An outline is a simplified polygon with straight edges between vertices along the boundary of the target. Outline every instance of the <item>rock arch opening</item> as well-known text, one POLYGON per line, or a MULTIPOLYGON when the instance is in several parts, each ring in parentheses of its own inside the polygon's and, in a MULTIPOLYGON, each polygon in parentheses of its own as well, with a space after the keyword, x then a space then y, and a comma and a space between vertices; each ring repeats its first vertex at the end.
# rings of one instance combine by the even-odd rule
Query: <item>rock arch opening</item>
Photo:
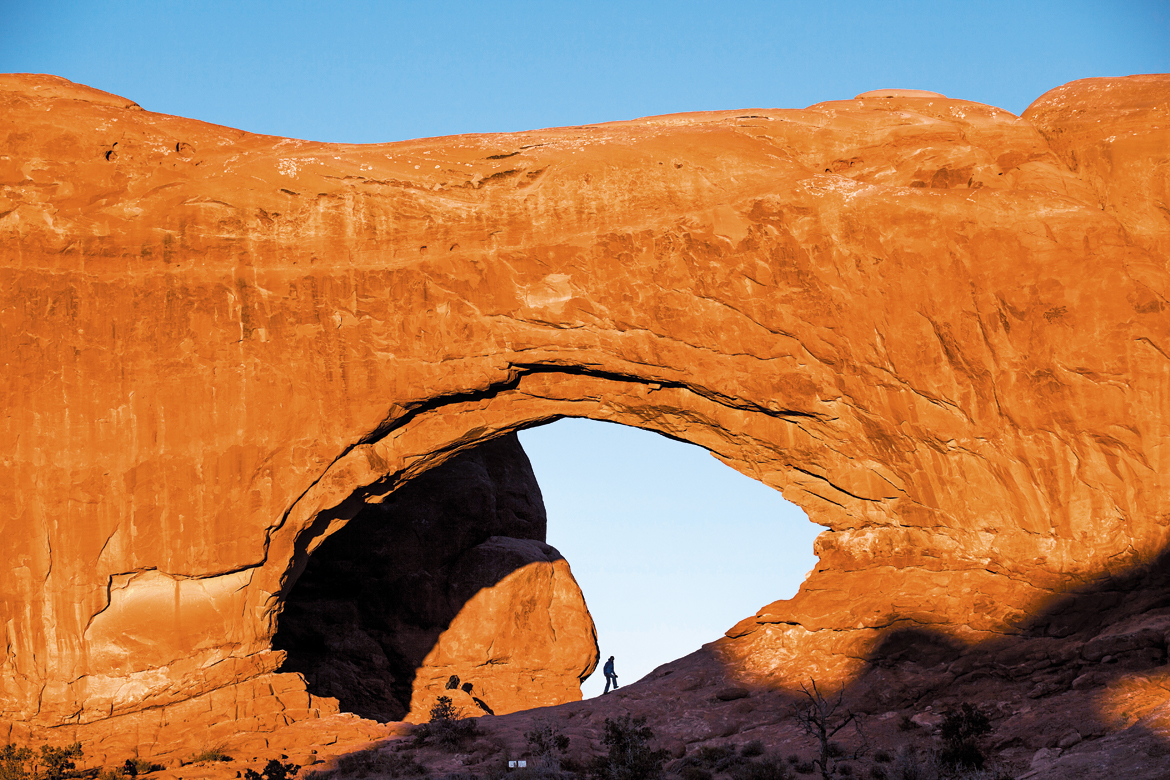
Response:
MULTIPOLYGON (((717 461, 708 450, 630 426, 576 418, 521 431, 520 438, 538 479, 549 518, 548 540, 569 560, 596 622, 602 659, 615 654, 622 684, 636 681, 659 666, 693 652, 768 603, 792 597, 815 564, 814 539, 824 528, 809 521, 806 513, 775 490, 717 461)), ((586 698, 603 693, 604 677, 598 672, 581 687, 586 698)))
POLYGON ((706 450, 633 428, 585 420, 567 420, 492 439, 457 455, 362 509, 314 552, 285 600, 272 647, 288 654, 282 670, 303 673, 313 694, 338 698, 342 709, 379 720, 420 719, 437 695, 449 695, 470 712, 508 712, 599 695, 598 644, 593 617, 601 614, 603 651, 622 657, 621 680, 628 685, 661 664, 690 653, 769 601, 792 596, 815 559, 811 540, 821 530, 777 492, 714 461, 706 450), (522 438, 537 455, 536 470, 548 481, 554 508, 551 519, 522 438), (589 611, 578 584, 582 575, 602 611, 589 611), (577 557, 578 571, 571 573, 567 562, 577 557), (545 543, 550 520, 555 531, 545 543))

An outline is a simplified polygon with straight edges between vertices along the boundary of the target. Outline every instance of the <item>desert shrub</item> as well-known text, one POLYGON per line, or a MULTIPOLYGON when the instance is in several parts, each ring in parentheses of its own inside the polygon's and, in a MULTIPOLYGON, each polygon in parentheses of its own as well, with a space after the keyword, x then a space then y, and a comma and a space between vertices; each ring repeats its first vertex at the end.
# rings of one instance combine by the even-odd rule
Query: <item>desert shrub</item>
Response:
POLYGON ((853 768, 852 764, 843 763, 836 765, 836 771, 840 776, 849 777, 853 775, 853 768))
POLYGON ((811 761, 802 761, 793 766, 796 772, 800 774, 813 774, 816 770, 816 765, 811 761))
POLYGON ((920 757, 916 750, 908 746, 904 746, 899 752, 891 767, 890 776, 891 780, 937 780, 938 773, 932 756, 920 757))
POLYGON ((764 743, 761 740, 757 739, 756 740, 752 740, 744 744, 741 749, 741 755, 747 757, 756 757, 762 755, 765 751, 764 743))
POLYGON ((210 762, 224 762, 234 760, 231 756, 226 753, 226 747, 221 744, 205 748, 191 758, 191 763, 210 762))
POLYGON ((939 756, 942 762, 953 767, 972 769, 981 769, 986 760, 977 743, 978 738, 989 732, 991 728, 989 717, 969 703, 963 703, 959 709, 950 711, 945 716, 940 728, 945 745, 939 756))
POLYGON ((737 753, 734 745, 722 745, 718 746, 707 746, 701 747, 685 757, 682 761, 682 766, 689 766, 711 771, 715 773, 727 773, 748 762, 748 759, 737 753))
POLYGON ((879 748, 874 755, 874 760, 879 763, 889 763, 893 760, 893 756, 887 751, 879 748))
POLYGON ((444 696, 440 696, 430 710, 429 715, 430 722, 457 720, 462 717, 462 713, 459 707, 455 705, 450 697, 444 696))
POLYGON ((13 744, 9 743, 0 748, 0 780, 28 780, 31 774, 29 763, 33 756, 33 751, 27 747, 17 747, 13 744))
POLYGON ((421 766, 410 755, 382 751, 377 749, 368 749, 344 755, 338 759, 336 772, 322 772, 312 773, 320 780, 326 780, 335 775, 347 778, 361 778, 375 776, 396 778, 420 776, 425 774, 425 769, 421 766))
POLYGON ((634 718, 626 714, 616 720, 605 718, 602 743, 608 748, 607 755, 596 758, 591 768, 591 775, 599 780, 645 780, 658 777, 661 773, 663 764, 670 754, 665 750, 652 750, 650 744, 654 737, 652 730, 646 724, 646 718, 642 716, 634 718))
POLYGON ((18 747, 11 743, 0 748, 0 780, 63 780, 67 778, 80 777, 82 773, 76 770, 76 762, 83 754, 81 743, 74 743, 65 747, 43 746, 36 752, 27 747, 18 747))
POLYGON ((748 763, 749 760, 735 754, 722 759, 715 764, 714 769, 716 773, 726 773, 733 772, 738 768, 748 763))
MULTIPOLYGON (((578 775, 574 772, 558 770, 545 767, 530 765, 524 768, 508 768, 506 759, 491 767, 482 775, 470 775, 466 780, 579 780, 578 775)), ((448 774, 447 778, 454 777, 448 774)))
POLYGON ((292 763, 285 764, 275 759, 271 759, 267 763, 263 771, 259 773, 252 769, 246 769, 244 775, 245 780, 287 780, 297 774, 300 768, 299 765, 292 763))
POLYGON ((733 780, 790 780, 791 776, 787 765, 778 757, 766 757, 756 761, 745 761, 733 768, 729 774, 733 780))
POLYGON ((788 763, 794 765, 800 763, 801 760, 799 756, 795 754, 790 754, 786 759, 788 763))
POLYGON ((693 755, 695 760, 704 765, 709 766, 714 766, 726 759, 735 755, 734 747, 727 745, 720 746, 704 746, 699 748, 693 755))
POLYGON ((539 723, 531 730, 525 733, 527 747, 534 759, 534 763, 546 768, 557 770, 561 768, 569 747, 570 739, 549 723, 539 723))
POLYGON ((869 776, 871 780, 887 780, 886 769, 878 765, 874 765, 870 767, 869 776))
POLYGON ((919 724, 912 720, 910 716, 904 714, 901 718, 898 725, 899 730, 906 732, 912 731, 919 728, 919 724))
POLYGON ((76 769, 76 760, 84 754, 79 742, 64 747, 42 746, 37 753, 27 747, 19 747, 10 743, 0 748, 0 780, 60 780, 82 776, 76 769))
POLYGON ((39 750, 37 780, 61 780, 77 776, 75 760, 81 758, 83 752, 80 742, 65 747, 43 746, 39 750))
POLYGON ((445 748, 455 748, 473 739, 478 733, 478 725, 475 719, 463 717, 460 709, 454 705, 450 697, 440 696, 430 710, 430 721, 416 728, 414 735, 416 744, 421 745, 432 743, 445 748))
POLYGON ((763 754, 763 747, 761 742, 756 741, 754 745, 750 742, 737 754, 735 746, 707 746, 696 750, 682 759, 676 771, 681 775, 685 775, 684 780, 708 780, 714 775, 728 775, 735 780, 785 780, 789 777, 786 765, 779 756, 752 760, 755 756, 763 754), (756 753, 757 746, 761 752, 756 753))
POLYGON ((137 757, 126 760, 122 768, 122 774, 134 778, 141 774, 147 774, 165 769, 162 765, 152 762, 148 759, 140 758, 137 757))

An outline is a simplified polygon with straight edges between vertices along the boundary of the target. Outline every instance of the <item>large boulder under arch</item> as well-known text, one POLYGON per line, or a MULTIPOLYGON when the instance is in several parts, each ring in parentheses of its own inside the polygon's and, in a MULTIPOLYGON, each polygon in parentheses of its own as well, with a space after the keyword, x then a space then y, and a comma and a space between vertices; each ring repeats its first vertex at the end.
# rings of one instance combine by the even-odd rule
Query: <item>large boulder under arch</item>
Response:
POLYGON ((273 138, 145 111, 128 100, 47 76, 0 76, 0 335, 3 454, 0 460, 1 543, 9 565, 0 571, 0 718, 11 733, 109 728, 151 736, 225 723, 262 729, 326 710, 270 647, 285 598, 311 553, 367 504, 481 442, 567 415, 621 422, 689 441, 780 491, 828 529, 816 543, 821 562, 797 595, 739 623, 715 647, 723 664, 745 684, 794 685, 793 671, 846 681, 882 649, 923 631, 940 653, 1024 631, 1059 638, 1070 624, 1053 605, 1096 584, 1160 570, 1170 539, 1170 211, 1170 76, 1077 81, 1044 95, 1021 117, 978 103, 896 91, 791 110, 695 113, 584 127, 355 146, 273 138))
POLYGON ((381 721, 426 718, 439 696, 447 695, 462 712, 499 714, 580 699, 580 682, 595 670, 599 653, 592 619, 566 562, 557 550, 545 544, 546 518, 541 494, 528 459, 514 433, 462 452, 362 510, 315 552, 285 599, 273 647, 288 653, 280 671, 304 674, 312 694, 336 698, 343 710, 381 721))

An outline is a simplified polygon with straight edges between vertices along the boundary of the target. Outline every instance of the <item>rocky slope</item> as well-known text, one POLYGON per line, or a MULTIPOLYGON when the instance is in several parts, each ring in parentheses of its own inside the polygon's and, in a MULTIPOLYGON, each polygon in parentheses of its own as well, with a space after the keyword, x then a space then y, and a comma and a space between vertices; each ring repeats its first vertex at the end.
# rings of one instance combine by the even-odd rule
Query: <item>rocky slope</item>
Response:
MULTIPOLYGON (((147 112, 127 100, 46 76, 0 78, 0 356, 2 542, 10 566, 0 572, 0 716, 12 734, 109 734, 155 744, 216 725, 243 733, 329 713, 331 702, 312 697, 271 646, 290 588, 312 554, 363 509, 483 441, 567 415, 638 425, 701 445, 732 466, 780 490, 828 530, 816 542, 821 562, 794 599, 769 605, 731 630, 710 661, 736 686, 791 692, 802 678, 863 688, 878 669, 903 676, 873 689, 983 673, 963 659, 1025 641, 1032 650, 998 663, 1034 688, 1062 690, 1095 641, 1155 664, 1159 601, 1113 594, 1118 584, 1156 581, 1170 540, 1170 274, 1167 267, 1170 76, 1075 81, 1040 98, 1024 115, 927 93, 889 91, 798 109, 689 114, 586 127, 352 147, 273 138, 147 112), (1120 603, 1130 624, 1106 625, 1120 603), (897 665, 920 658, 929 675, 897 665)), ((1106 691, 1090 705, 1105 719, 1120 700, 1106 691)))

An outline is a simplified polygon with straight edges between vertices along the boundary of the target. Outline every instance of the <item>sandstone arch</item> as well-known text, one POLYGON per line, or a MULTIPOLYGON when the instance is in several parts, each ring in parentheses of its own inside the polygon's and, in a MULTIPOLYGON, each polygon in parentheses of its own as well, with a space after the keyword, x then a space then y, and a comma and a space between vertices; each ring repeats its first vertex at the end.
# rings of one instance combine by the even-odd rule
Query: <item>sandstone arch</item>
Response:
POLYGON ((282 594, 305 555, 360 504, 461 450, 504 432, 567 415, 618 421, 690 440, 782 492, 830 530, 817 542, 822 564, 795 600, 768 606, 730 631, 720 651, 742 678, 782 685, 790 658, 841 677, 890 630, 913 624, 968 640, 1011 632, 1065 589, 1156 562, 1170 534, 1170 336, 1167 263, 1167 77, 1077 81, 1041 97, 1022 119, 988 106, 930 96, 863 97, 804 109, 696 114, 502 136, 469 136, 363 147, 275 139, 143 111, 128 101, 49 77, 7 76, 0 82, 5 134, 0 221, 6 451, 0 477, 8 571, 0 575, 5 642, 0 664, 1 718, 28 728, 95 723, 117 716, 156 731, 175 707, 264 724, 306 716, 321 705, 281 674, 269 645, 282 594), (277 714, 249 710, 260 689, 281 702, 277 714))

